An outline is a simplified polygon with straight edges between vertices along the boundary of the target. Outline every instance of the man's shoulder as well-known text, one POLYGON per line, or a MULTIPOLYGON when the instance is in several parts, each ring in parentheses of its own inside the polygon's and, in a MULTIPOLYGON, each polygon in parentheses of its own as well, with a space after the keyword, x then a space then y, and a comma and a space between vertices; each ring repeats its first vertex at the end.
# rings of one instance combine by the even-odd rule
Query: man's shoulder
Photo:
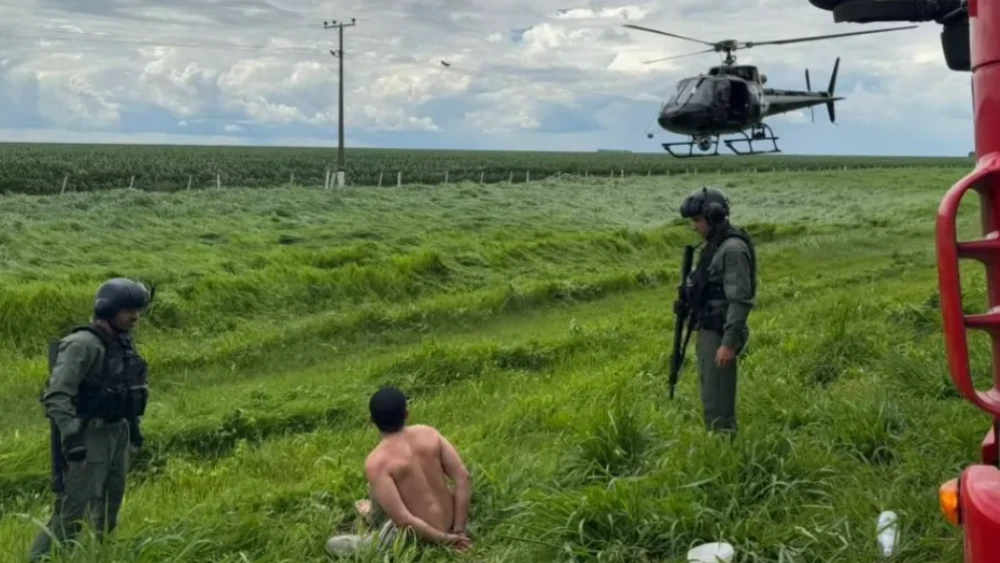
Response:
MULTIPOLYGON (((718 250, 719 255, 734 253, 744 253, 749 254, 750 250, 750 245, 740 237, 730 233, 719 245, 718 250)), ((745 236, 749 238, 749 234, 745 236)))
POLYGON ((439 436, 440 432, 434 427, 429 425, 423 424, 415 424, 408 427, 407 430, 412 434, 424 436, 439 436))
POLYGON ((387 463, 388 459, 380 445, 374 448, 366 457, 364 465, 366 474, 373 475, 384 472, 387 467, 387 463))
POLYGON ((87 348, 102 349, 104 348, 103 340, 96 334, 92 328, 88 327, 74 327, 68 331, 59 339, 62 344, 67 347, 71 346, 78 347, 82 346, 87 348))

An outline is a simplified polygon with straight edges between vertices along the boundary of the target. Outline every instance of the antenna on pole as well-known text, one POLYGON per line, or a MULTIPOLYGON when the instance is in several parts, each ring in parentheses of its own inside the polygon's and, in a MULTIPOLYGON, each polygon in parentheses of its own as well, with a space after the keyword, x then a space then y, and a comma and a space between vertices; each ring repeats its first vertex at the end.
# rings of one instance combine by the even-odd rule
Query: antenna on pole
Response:
POLYGON ((344 131, 344 52, 343 48, 344 28, 351 27, 356 25, 356 18, 351 18, 350 22, 339 22, 336 20, 324 21, 324 29, 330 29, 334 28, 338 29, 339 35, 339 48, 335 51, 330 49, 330 53, 339 60, 338 130, 338 165, 336 177, 338 187, 343 187, 345 183, 344 131))

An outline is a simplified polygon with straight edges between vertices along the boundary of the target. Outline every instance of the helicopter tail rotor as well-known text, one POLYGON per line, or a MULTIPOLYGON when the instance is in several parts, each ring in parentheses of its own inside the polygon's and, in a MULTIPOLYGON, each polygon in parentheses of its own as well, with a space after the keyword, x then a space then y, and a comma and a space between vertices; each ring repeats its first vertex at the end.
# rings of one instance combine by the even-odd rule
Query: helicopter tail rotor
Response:
POLYGON ((826 93, 831 99, 826 103, 830 121, 835 124, 835 115, 834 102, 837 100, 833 97, 834 93, 840 60, 840 56, 835 60, 835 65, 833 70, 828 88, 826 93))
MULTIPOLYGON (((811 87, 810 76, 808 68, 805 71, 805 76, 807 88, 807 92, 811 93, 811 87)), ((812 123, 815 123, 815 116, 814 107, 810 105, 810 111, 811 115, 812 123)))

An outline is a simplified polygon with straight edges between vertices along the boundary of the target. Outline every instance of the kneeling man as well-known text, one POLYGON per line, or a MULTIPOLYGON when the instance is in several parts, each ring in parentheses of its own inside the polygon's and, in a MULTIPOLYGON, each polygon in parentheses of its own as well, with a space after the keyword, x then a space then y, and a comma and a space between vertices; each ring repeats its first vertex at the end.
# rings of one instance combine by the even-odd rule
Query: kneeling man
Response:
MULTIPOLYGON (((463 552, 472 545, 465 530, 470 498, 470 480, 468 472, 453 445, 433 427, 422 425, 406 426, 408 411, 406 397, 398 388, 388 386, 380 389, 370 398, 369 407, 371 420, 381 432, 381 441, 366 458, 365 471, 371 495, 371 512, 375 515, 383 511, 387 518, 378 534, 378 546, 383 548, 392 543, 400 531, 413 530, 419 538, 431 543, 450 545, 463 552), (454 483, 454 491, 448 486, 447 477, 454 483)), ((356 537, 334 537, 327 543, 330 552, 352 551, 368 540, 356 537)), ((369 512, 364 502, 357 504, 360 513, 369 512)))

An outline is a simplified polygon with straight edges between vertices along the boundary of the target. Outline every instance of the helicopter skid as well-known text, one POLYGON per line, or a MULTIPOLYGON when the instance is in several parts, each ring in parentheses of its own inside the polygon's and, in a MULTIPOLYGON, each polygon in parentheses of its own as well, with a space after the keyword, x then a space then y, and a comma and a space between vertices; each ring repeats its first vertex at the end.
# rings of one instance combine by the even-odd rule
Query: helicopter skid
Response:
POLYGON ((773 134, 773 130, 766 124, 762 124, 753 128, 750 136, 745 132, 740 132, 744 138, 729 139, 723 140, 728 148, 734 153, 742 156, 762 154, 771 154, 783 152, 778 147, 776 142, 779 138, 773 134), (753 145, 754 141, 771 141, 773 145, 773 150, 758 151, 754 149, 753 145), (732 143, 741 143, 746 142, 749 148, 749 152, 741 152, 734 147, 732 143))
POLYGON ((744 138, 736 138, 722 139, 720 135, 703 135, 693 138, 689 141, 669 143, 662 143, 663 148, 670 154, 676 158, 690 158, 719 156, 719 142, 723 141, 733 153, 741 156, 763 154, 771 154, 783 152, 778 148, 776 141, 778 137, 773 134, 773 130, 766 124, 754 125, 749 135, 744 131, 738 132, 744 138), (774 146, 773 150, 756 150, 752 144, 756 141, 771 141, 774 146), (748 143, 749 152, 738 150, 733 143, 748 143), (674 152, 671 147, 685 147, 689 149, 687 154, 674 152), (694 152, 695 147, 702 151, 699 155, 694 152), (713 145, 715 151, 709 152, 713 145))
POLYGON ((670 143, 662 143, 663 148, 670 154, 676 158, 690 158, 718 156, 719 144, 719 136, 714 136, 714 142, 705 138, 699 139, 694 139, 690 141, 670 143), (685 146, 689 149, 688 154, 677 154, 670 147, 685 146), (715 152, 708 153, 710 146, 705 146, 710 143, 714 144, 715 152), (706 151, 701 154, 694 154, 695 145, 701 150, 706 151))

